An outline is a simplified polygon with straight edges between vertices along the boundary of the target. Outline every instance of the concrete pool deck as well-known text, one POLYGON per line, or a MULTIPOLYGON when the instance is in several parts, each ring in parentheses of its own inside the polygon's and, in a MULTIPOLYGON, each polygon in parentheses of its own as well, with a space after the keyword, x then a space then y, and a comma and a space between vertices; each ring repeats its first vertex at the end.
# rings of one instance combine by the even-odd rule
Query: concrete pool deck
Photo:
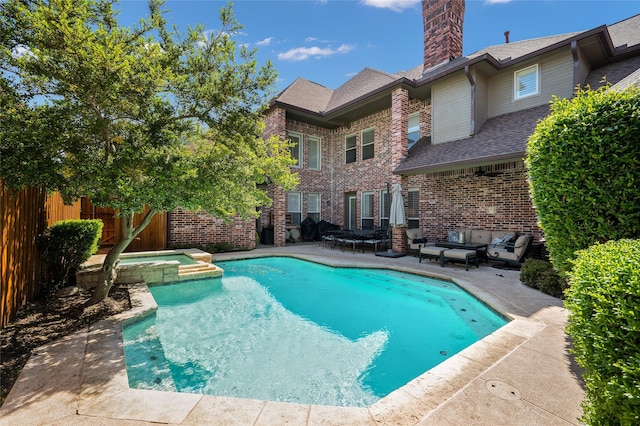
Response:
POLYGON ((368 252, 363 254, 323 248, 318 244, 297 243, 281 248, 266 246, 247 252, 216 254, 212 262, 265 255, 291 255, 330 264, 364 267, 391 267, 401 270, 451 278, 490 305, 513 319, 509 324, 440 364, 369 407, 353 408, 294 404, 257 400, 132 389, 128 388, 121 336, 122 322, 151 308, 155 304, 145 286, 131 286, 133 309, 35 350, 0 410, 0 425, 95 425, 138 425, 154 423, 182 425, 541 425, 563 425, 578 424, 584 392, 579 369, 568 353, 569 343, 564 331, 567 315, 561 301, 526 286, 519 281, 519 271, 495 269, 485 264, 465 272, 464 265, 454 264, 441 268, 437 262, 424 261, 419 264, 417 257, 383 258, 368 252))

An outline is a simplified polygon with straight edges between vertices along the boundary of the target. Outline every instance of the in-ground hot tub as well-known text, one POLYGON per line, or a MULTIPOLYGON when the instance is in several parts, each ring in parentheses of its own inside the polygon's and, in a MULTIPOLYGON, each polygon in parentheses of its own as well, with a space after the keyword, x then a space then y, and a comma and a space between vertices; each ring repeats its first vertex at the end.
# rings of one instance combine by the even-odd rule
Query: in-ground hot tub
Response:
MULTIPOLYGON (((223 270, 215 265, 211 264, 212 254, 196 249, 177 249, 168 250, 124 253, 120 255, 116 284, 129 284, 143 281, 149 285, 160 284, 204 278, 218 277, 222 275, 223 270)), ((85 288, 94 288, 98 283, 101 268, 105 255, 93 255, 81 268, 76 274, 77 286, 85 288)))

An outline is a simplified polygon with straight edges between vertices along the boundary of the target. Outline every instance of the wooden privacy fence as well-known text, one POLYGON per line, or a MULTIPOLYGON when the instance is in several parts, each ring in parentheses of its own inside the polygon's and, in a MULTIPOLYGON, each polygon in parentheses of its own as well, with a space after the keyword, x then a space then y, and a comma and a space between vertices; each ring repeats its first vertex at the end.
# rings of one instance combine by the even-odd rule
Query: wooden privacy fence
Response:
MULTIPOLYGON (((0 328, 6 325, 19 307, 39 295, 39 284, 43 270, 36 244, 36 237, 52 224, 60 220, 81 218, 81 200, 70 206, 64 205, 61 196, 56 192, 47 197, 45 189, 29 187, 15 194, 0 182, 0 232, 1 236, 0 257, 0 287, 1 291, 0 316, 0 328)), ((166 248, 167 214, 156 215, 147 227, 129 247, 128 251, 156 250, 166 248)), ((119 238, 119 221, 111 211, 110 219, 115 229, 115 239, 119 238)), ((140 219, 140 215, 136 215, 134 220, 136 224, 140 219)))
POLYGON ((46 227, 46 217, 45 210, 46 192, 40 188, 27 188, 16 194, 6 188, 0 183, 0 202, 2 220, 0 224, 0 230, 2 238, 0 269, 1 286, 0 325, 4 326, 19 307, 27 301, 37 296, 39 279, 42 272, 38 251, 35 242, 36 236, 44 231, 46 227))

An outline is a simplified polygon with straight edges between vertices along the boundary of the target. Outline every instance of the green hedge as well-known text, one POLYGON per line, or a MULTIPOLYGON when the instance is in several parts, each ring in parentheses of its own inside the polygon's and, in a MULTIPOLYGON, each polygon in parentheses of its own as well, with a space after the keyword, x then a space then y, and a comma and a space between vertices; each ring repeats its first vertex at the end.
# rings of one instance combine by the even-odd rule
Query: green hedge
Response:
POLYGON ((529 139, 526 159, 531 185, 531 191, 541 227, 544 232, 548 251, 555 268, 562 274, 568 273, 577 250, 584 249, 598 242, 628 238, 636 238, 640 233, 640 136, 640 88, 630 88, 620 93, 604 89, 596 91, 581 91, 573 99, 555 99, 551 107, 551 114, 539 123, 534 133, 529 139))
POLYGON ((547 261, 536 259, 526 259, 521 268, 520 280, 527 285, 555 297, 564 298, 564 291, 567 287, 567 280, 561 276, 553 267, 551 263, 547 261))
POLYGON ((584 376, 588 395, 583 404, 584 412, 583 421, 592 425, 640 425, 640 240, 621 240, 596 245, 588 249, 578 252, 570 277, 570 285, 566 293, 565 307, 570 311, 567 331, 573 342, 573 351, 579 364, 585 368, 584 376))
POLYGON ((52 294, 67 284, 70 272, 75 270, 93 254, 98 251, 100 239, 102 234, 103 224, 102 220, 65 220, 54 223, 39 237, 39 243, 46 266, 46 279, 43 283, 43 289, 46 297, 52 294))

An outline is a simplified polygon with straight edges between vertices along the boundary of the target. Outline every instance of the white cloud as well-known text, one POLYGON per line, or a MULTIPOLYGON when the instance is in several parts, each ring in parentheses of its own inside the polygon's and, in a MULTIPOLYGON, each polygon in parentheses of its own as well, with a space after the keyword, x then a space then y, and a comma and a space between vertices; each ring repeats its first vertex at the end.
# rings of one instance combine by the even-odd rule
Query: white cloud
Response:
POLYGON ((385 8, 390 9, 397 12, 401 12, 402 10, 412 8, 419 4, 421 0, 363 0, 361 1, 364 5, 379 8, 385 8))
POLYGON ((256 45, 261 47, 264 46, 268 46, 274 41, 274 37, 269 37, 262 40, 256 42, 256 45))
POLYGON ((484 4, 486 5, 499 4, 509 3, 513 0, 485 0, 484 4))
POLYGON ((311 47, 302 47, 291 49, 285 52, 278 54, 278 59, 288 61, 302 61, 311 58, 320 58, 334 55, 347 53, 356 47, 352 45, 344 44, 335 49, 331 48, 323 48, 315 46, 311 47))
POLYGON ((305 38, 305 42, 314 42, 329 43, 329 41, 310 36, 310 37, 305 38))

